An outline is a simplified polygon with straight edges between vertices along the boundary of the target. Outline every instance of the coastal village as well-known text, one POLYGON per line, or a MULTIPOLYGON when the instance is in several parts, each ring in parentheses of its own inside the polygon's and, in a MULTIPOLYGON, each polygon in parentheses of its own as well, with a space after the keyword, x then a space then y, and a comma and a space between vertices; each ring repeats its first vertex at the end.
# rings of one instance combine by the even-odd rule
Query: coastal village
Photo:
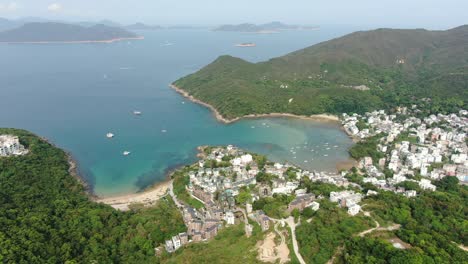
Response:
POLYGON ((369 183, 382 190, 392 191, 410 198, 418 195, 417 190, 403 187, 402 183, 409 182, 416 183, 420 191, 436 191, 436 186, 432 183, 445 177, 457 177, 463 185, 468 179, 468 167, 466 135, 468 128, 468 111, 462 110, 457 114, 445 115, 439 114, 421 118, 416 105, 411 108, 398 108, 395 113, 389 114, 382 110, 360 115, 343 114, 341 121, 346 132, 357 140, 375 139, 379 158, 367 156, 359 160, 358 167, 350 171, 344 170, 340 172, 321 172, 304 170, 290 163, 269 162, 254 154, 248 153, 234 146, 201 148, 200 161, 183 174, 190 179, 185 188, 192 198, 202 203, 203 207, 196 209, 183 202, 179 205, 188 231, 167 240, 164 246, 167 252, 174 252, 187 243, 193 243, 210 240, 217 235, 218 231, 226 226, 245 223, 245 236, 251 236, 254 222, 266 233, 275 223, 290 224, 287 218, 281 219, 274 219, 261 210, 255 210, 253 204, 261 198, 282 195, 293 197, 285 212, 288 216, 295 210, 303 211, 306 207, 315 211, 320 210, 321 199, 326 199, 345 209, 349 215, 367 214, 360 205, 361 200, 367 196, 378 194, 378 191, 369 190, 365 193, 357 191, 363 189, 359 184, 348 177, 353 171, 362 176, 362 183, 369 183), (343 191, 331 192, 329 197, 317 196, 300 185, 306 177, 312 182, 321 182, 343 187, 343 191))
MULTIPOLYGON (((344 130, 357 141, 372 141, 375 145, 375 151, 359 160, 357 168, 335 172, 325 172, 304 170, 288 162, 270 162, 263 156, 247 152, 232 145, 221 147, 200 147, 200 159, 197 163, 179 170, 183 173, 178 176, 187 179, 184 189, 188 196, 202 206, 195 206, 178 197, 179 193, 175 193, 173 185, 176 178, 171 181, 164 195, 170 195, 181 212, 187 231, 174 236, 156 249, 157 255, 165 251, 171 254, 187 244, 208 241, 216 237, 219 231, 225 227, 244 223, 245 236, 250 237, 255 228, 271 235, 274 229, 284 239, 282 234, 276 230, 278 226, 290 226, 294 240, 294 229, 297 224, 292 215, 306 209, 314 211, 321 210, 321 203, 327 200, 346 210, 349 216, 370 215, 362 207, 361 201, 368 196, 377 195, 379 190, 391 191, 409 198, 418 196, 420 192, 431 192, 437 190, 434 182, 446 177, 456 177, 461 184, 466 184, 468 177, 468 150, 466 136, 468 129, 468 111, 462 109, 458 114, 422 116, 416 105, 410 108, 402 107, 389 114, 382 110, 363 114, 343 114, 341 120, 344 130), (255 202, 279 196, 287 197, 289 202, 285 207, 281 218, 275 218, 258 208, 255 202), (331 191, 328 196, 317 195, 309 191, 303 184, 305 180, 310 182, 325 183, 340 187, 340 191, 331 191), (363 184, 372 184, 376 189, 363 192, 363 184), (360 175, 361 181, 352 180, 351 175, 360 175)), ((7 135, 0 135, 0 156, 26 155, 29 151, 20 144, 18 137, 7 135)), ((280 264, 288 261, 289 249, 283 250, 283 257, 277 256, 278 248, 272 247, 260 258, 272 260, 280 259, 280 264)), ((301 260, 297 241, 293 241, 295 254, 301 260)), ((112 205, 116 208, 126 211, 130 208, 112 205)))

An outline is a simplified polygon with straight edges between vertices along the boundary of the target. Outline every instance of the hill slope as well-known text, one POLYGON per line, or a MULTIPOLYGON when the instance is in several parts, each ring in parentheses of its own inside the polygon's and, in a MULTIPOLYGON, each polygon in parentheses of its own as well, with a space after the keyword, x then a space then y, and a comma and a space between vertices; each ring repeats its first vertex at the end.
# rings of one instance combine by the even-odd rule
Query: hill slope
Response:
POLYGON ((382 107, 390 107, 400 104, 410 104, 414 98, 430 97, 442 109, 449 110, 453 107, 460 106, 466 107, 468 99, 468 25, 444 31, 382 29, 354 33, 309 47, 269 61, 254 64, 231 56, 222 56, 198 72, 178 80, 174 84, 196 98, 213 105, 224 117, 233 118, 249 114, 283 112, 304 115, 323 113, 362 112, 382 107))
POLYGON ((172 200, 161 200, 154 207, 124 212, 117 211, 109 206, 90 201, 84 192, 82 185, 68 172, 69 167, 65 153, 36 136, 22 130, 0 128, 0 134, 10 134, 18 136, 22 145, 26 146, 30 151, 27 155, 14 157, 0 157, 0 263, 157 263, 154 247, 173 235, 186 230, 181 215, 172 200))
POLYGON ((135 38, 138 36, 133 33, 117 27, 112 27, 101 24, 89 27, 85 27, 77 25, 53 22, 38 23, 34 22, 25 24, 20 27, 0 33, 0 42, 62 42, 85 41, 108 41, 116 39, 135 38))

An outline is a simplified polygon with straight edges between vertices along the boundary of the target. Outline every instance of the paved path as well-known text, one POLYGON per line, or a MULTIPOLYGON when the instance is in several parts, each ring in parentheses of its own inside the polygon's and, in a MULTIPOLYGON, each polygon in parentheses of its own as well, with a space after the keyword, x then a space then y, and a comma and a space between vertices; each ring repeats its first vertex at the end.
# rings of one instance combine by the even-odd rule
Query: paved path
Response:
POLYGON ((180 203, 179 202, 173 191, 173 181, 171 181, 169 187, 169 193, 177 207, 182 207, 184 206, 180 203))
POLYGON ((244 209, 239 207, 236 207, 235 210, 238 211, 242 212, 243 216, 244 216, 245 230, 246 236, 248 237, 251 235, 248 235, 249 233, 248 229, 250 225, 248 221, 247 215, 244 209))
POLYGON ((298 260, 301 264, 306 264, 306 263, 299 252, 298 242, 297 242, 295 233, 295 229, 296 225, 293 217, 288 217, 290 218, 286 219, 286 223, 288 224, 291 229, 292 238, 293 246, 294 251, 298 260))

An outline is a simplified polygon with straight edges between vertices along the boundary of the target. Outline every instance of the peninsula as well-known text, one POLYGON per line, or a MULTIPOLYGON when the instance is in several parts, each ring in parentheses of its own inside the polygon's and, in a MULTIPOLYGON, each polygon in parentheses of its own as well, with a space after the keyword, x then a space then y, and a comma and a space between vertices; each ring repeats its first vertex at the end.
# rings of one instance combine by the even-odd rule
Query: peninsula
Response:
POLYGON ((252 114, 285 113, 306 116, 327 113, 336 115, 345 112, 353 112, 362 113, 378 109, 387 109, 400 105, 409 105, 423 98, 432 97, 433 110, 448 112, 468 105, 468 71, 466 67, 468 56, 468 26, 461 26, 453 29, 443 31, 385 29, 357 32, 312 46, 269 61, 254 63, 230 56, 222 56, 199 71, 175 81, 173 85, 195 99, 211 105, 222 117, 229 120, 252 114))
POLYGON ((39 23, 38 21, 33 23, 27 23, 17 28, 5 31, 0 33, 0 43, 84 43, 109 43, 124 40, 134 40, 144 38, 133 33, 118 27, 113 27, 100 24, 88 27, 78 25, 52 22, 39 23))

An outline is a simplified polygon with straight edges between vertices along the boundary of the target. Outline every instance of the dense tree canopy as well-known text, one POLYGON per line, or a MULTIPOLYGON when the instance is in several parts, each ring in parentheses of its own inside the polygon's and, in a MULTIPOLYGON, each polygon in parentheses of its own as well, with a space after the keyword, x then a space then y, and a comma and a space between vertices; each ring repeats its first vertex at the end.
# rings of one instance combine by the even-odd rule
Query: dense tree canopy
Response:
POLYGON ((90 201, 84 191, 83 187, 68 171, 69 166, 64 152, 34 135, 22 130, 0 129, 0 134, 12 134, 20 136, 20 141, 31 151, 28 155, 0 158, 0 263, 153 263, 157 261, 154 252, 156 246, 172 235, 185 230, 181 215, 171 200, 161 200, 156 206, 146 209, 138 209, 128 212, 117 211, 109 206, 90 201))

